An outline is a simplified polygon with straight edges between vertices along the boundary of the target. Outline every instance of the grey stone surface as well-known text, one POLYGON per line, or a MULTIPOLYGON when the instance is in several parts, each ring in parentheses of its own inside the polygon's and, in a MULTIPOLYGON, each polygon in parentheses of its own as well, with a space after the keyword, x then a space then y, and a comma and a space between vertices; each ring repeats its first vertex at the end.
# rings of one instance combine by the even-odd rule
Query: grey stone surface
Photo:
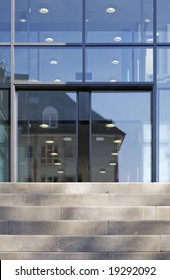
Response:
POLYGON ((0 221, 0 234, 8 234, 8 221, 0 221))
POLYGON ((78 236, 72 237, 60 236, 62 237, 57 237, 57 251, 61 251, 70 252, 70 251, 77 252, 84 252, 105 251, 103 252, 110 251, 156 251, 160 252, 160 237, 158 236, 137 236, 131 235, 133 236, 94 236, 82 237, 78 236))
POLYGON ((170 207, 166 206, 168 207, 157 207, 157 220, 170 220, 170 207))
POLYGON ((28 220, 32 221, 39 220, 49 220, 47 219, 54 220, 52 219, 60 220, 61 218, 61 208, 59 207, 54 207, 56 208, 50 207, 35 207, 31 206, 33 207, 0 207, 0 220, 28 220))
POLYGON ((0 235, 0 252, 9 252, 7 251, 20 252, 25 251, 32 252, 41 251, 39 252, 48 251, 56 251, 56 246, 57 248, 56 241, 56 237, 54 236, 30 236, 24 235, 26 236, 17 235, 10 236, 12 235, 10 235, 6 236, 0 235))
POLYGON ((161 250, 163 252, 170 251, 170 233, 169 235, 165 236, 167 235, 163 236, 160 236, 161 244, 160 252, 161 250))
POLYGON ((115 220, 143 220, 147 218, 149 215, 148 219, 152 219, 151 218, 155 219, 155 211, 156 210, 151 207, 135 207, 129 206, 131 207, 126 207, 122 206, 118 207, 114 206, 116 207, 64 207, 63 210, 63 220, 115 220))
POLYGON ((72 253, 66 252, 67 253, 59 252, 0 252, 0 259, 3 260, 107 260, 107 258, 108 254, 104 252, 95 252, 91 253, 87 252, 70 252, 72 253))
POLYGON ((108 253, 108 259, 111 260, 170 260, 170 252, 115 252, 111 253, 108 253))
POLYGON ((156 221, 109 221, 109 234, 112 235, 165 235, 170 234, 170 221, 158 221, 154 220, 156 221))

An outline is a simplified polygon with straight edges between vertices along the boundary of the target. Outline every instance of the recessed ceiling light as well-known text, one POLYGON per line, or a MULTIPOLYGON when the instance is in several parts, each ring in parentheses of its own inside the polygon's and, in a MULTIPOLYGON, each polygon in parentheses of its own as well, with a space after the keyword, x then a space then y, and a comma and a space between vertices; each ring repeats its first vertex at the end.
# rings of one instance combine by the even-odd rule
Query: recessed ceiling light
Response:
POLYGON ((70 142, 68 141, 72 141, 72 138, 70 137, 63 137, 63 141, 70 142))
POLYGON ((50 11, 46 8, 40 8, 39 11, 41 14, 46 14, 50 11))
POLYGON ((114 162, 110 162, 109 165, 111 166, 115 166, 117 164, 114 162))
POLYGON ((117 139, 113 141, 114 143, 118 144, 122 142, 120 139, 117 139))
POLYGON ((28 21, 27 20, 26 18, 22 18, 21 17, 20 22, 24 23, 28 21))
POLYGON ((61 165, 61 162, 57 161, 54 163, 54 165, 59 166, 61 165))
POLYGON ((112 64, 116 65, 119 64, 119 60, 114 60, 113 59, 112 64))
POLYGON ((59 79, 55 79, 54 82, 61 82, 61 80, 59 79))
POLYGON ((116 126, 112 123, 107 123, 109 124, 105 124, 106 129, 107 128, 112 128, 116 126))
POLYGON ((144 22, 147 23, 151 22, 151 20, 149 19, 145 19, 144 22))
POLYGON ((112 14, 110 13, 115 13, 116 11, 117 10, 113 7, 108 7, 107 9, 106 7, 106 12, 112 14))
POLYGON ((118 36, 116 36, 115 38, 114 36, 114 41, 119 42, 123 39, 122 38, 118 36))
POLYGON ((51 152, 50 155, 53 156, 57 156, 59 154, 56 152, 51 152))
POLYGON ((98 136, 100 137, 96 137, 96 141, 97 141, 101 142, 105 140, 105 138, 103 137, 98 136))
POLYGON ((51 60, 50 63, 50 64, 55 65, 59 63, 55 60, 51 60))
POLYGON ((106 170, 104 169, 100 169, 100 171, 99 171, 101 174, 105 174, 106 172, 106 170))
POLYGON ((153 42, 153 38, 149 38, 148 37, 147 42, 152 43, 153 42))
POLYGON ((53 144, 55 142, 52 140, 46 140, 45 143, 49 144, 53 144))
POLYGON ((65 172, 62 170, 58 170, 58 174, 63 174, 65 172))
POLYGON ((48 128, 50 126, 47 124, 40 124, 39 127, 44 128, 48 128))
POLYGON ((45 38, 45 41, 49 43, 53 42, 54 40, 54 39, 50 37, 46 37, 48 38, 45 38))
POLYGON ((111 79, 110 82, 116 82, 116 80, 115 79, 111 79))
POLYGON ((118 154, 118 152, 112 152, 111 155, 113 156, 117 156, 118 154))

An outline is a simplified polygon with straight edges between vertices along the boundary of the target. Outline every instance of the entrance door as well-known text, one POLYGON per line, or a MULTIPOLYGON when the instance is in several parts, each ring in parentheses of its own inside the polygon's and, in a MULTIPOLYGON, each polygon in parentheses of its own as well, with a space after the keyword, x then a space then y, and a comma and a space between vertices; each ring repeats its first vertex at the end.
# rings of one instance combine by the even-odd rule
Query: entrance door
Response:
POLYGON ((97 182, 134 182, 151 181, 151 130, 150 91, 144 91, 57 91, 18 91, 18 181, 46 182, 86 182, 90 181, 97 182))
POLYGON ((91 119, 92 125, 91 150, 91 180, 95 182, 136 182, 151 181, 151 120, 150 101, 151 93, 147 91, 128 91, 92 92, 92 115, 91 119))

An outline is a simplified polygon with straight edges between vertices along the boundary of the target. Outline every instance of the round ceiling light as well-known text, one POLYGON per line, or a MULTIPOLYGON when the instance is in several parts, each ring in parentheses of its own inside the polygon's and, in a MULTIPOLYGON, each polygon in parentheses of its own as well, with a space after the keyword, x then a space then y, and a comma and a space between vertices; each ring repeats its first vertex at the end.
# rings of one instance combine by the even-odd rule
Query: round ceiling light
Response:
POLYGON ((46 8, 40 8, 39 11, 41 14, 46 14, 50 11, 46 8))
POLYGON ((112 123, 108 123, 104 125, 106 126, 104 127, 108 128, 112 128, 116 126, 112 123))
POLYGON ((108 7, 107 9, 106 7, 106 12, 110 14, 113 13, 117 12, 115 11, 117 10, 113 7, 108 7))
POLYGON ((51 59, 50 64, 55 65, 58 63, 56 60, 52 60, 51 59))
POLYGON ((46 140, 45 143, 49 144, 53 144, 55 142, 52 140, 46 140))
POLYGON ((45 38, 45 41, 49 43, 53 42, 54 40, 54 39, 50 37, 46 37, 48 38, 45 38))
POLYGON ((119 60, 114 60, 113 59, 112 64, 116 65, 119 64, 119 60))
POLYGON ((116 42, 119 42, 123 39, 121 37, 117 36, 115 37, 114 38, 115 43, 116 42))
POLYGON ((44 128, 48 128, 50 126, 47 124, 40 124, 39 127, 44 128))

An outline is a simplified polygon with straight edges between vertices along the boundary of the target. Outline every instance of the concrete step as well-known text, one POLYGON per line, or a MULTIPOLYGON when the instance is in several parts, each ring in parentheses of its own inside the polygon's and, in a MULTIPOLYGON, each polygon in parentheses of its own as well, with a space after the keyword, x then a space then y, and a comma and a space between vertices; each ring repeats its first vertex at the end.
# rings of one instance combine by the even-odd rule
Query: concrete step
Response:
POLYGON ((39 183, 0 183, 0 193, 26 193, 43 194, 58 193, 77 194, 102 193, 125 194, 163 194, 170 194, 170 183, 39 183))
POLYGON ((67 235, 71 236, 78 235, 82 236, 93 235, 166 235, 170 234, 170 221, 83 221, 78 221, 0 221, 0 235, 6 234, 11 235, 67 235))
POLYGON ((25 206, 19 207, 15 206, 13 207, 0 207, 0 220, 25 221, 37 221, 60 220, 72 220, 105 221, 112 220, 116 221, 125 220, 125 221, 132 220, 154 220, 159 219, 159 215, 163 218, 165 213, 166 220, 169 220, 169 206, 168 209, 154 206, 147 207, 145 206, 130 206, 126 207, 122 206, 84 207, 63 207, 29 206, 25 206))
POLYGON ((140 252, 88 252, 36 252, 0 252, 0 259, 3 260, 170 260, 170 252, 145 252, 140 252))
POLYGON ((135 235, 108 236, 104 235, 98 236, 76 236, 38 235, 0 235, 0 252, 170 252, 170 235, 141 235, 133 236, 135 235))
POLYGON ((170 206, 170 194, 166 194, 160 195, 152 194, 145 195, 141 194, 137 195, 131 194, 124 195, 114 194, 105 194, 100 194, 0 194, 0 205, 3 206, 50 206, 80 206, 170 206))

